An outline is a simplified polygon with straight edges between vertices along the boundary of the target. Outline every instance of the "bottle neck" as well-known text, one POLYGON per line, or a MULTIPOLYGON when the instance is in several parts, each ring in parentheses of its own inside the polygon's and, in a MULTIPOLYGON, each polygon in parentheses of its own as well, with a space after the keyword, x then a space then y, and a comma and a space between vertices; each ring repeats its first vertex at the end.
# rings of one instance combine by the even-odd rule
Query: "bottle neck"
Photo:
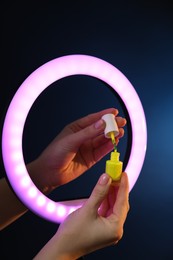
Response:
POLYGON ((120 153, 119 153, 115 151, 113 152, 111 152, 111 159, 110 157, 111 161, 119 161, 119 159, 120 153))

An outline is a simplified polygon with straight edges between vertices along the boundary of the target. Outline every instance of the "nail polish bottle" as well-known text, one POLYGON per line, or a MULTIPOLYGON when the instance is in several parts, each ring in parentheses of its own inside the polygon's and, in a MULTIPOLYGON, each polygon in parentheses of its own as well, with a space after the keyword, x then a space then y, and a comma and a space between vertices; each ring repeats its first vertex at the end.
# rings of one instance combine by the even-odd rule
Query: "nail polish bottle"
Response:
POLYGON ((111 138, 112 142, 114 146, 114 150, 110 155, 110 159, 106 161, 105 171, 112 179, 112 180, 116 182, 120 180, 123 166, 123 164, 119 159, 120 155, 121 154, 117 152, 117 147, 115 141, 115 137, 119 134, 119 130, 116 122, 115 117, 113 114, 107 114, 102 117, 102 119, 105 121, 106 125, 104 133, 106 138, 111 138))

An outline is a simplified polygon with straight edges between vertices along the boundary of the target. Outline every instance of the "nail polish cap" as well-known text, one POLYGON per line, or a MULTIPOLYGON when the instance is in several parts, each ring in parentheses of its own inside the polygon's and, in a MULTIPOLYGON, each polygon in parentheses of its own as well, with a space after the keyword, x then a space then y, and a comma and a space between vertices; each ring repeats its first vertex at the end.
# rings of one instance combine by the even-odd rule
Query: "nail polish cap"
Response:
POLYGON ((103 119, 106 124, 106 126, 104 132, 106 138, 111 138, 111 132, 113 132, 115 137, 119 134, 119 130, 115 119, 115 115, 113 114, 104 114, 106 115, 102 116, 102 121, 103 119))

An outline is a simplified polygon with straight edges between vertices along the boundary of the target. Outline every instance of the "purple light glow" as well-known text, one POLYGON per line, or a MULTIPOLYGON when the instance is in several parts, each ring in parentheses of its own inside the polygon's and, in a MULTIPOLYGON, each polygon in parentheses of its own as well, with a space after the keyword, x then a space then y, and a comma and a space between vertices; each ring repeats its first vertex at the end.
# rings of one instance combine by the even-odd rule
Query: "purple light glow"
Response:
POLYGON ((132 189, 139 176, 145 158, 147 139, 147 132, 145 116, 141 102, 134 88, 128 80, 117 68, 105 61, 95 57, 86 55, 68 55, 50 61, 46 63, 33 72, 22 84, 14 96, 7 111, 3 129, 2 142, 2 146, 3 158, 7 176, 16 194, 26 206, 38 215, 50 221, 58 223, 62 222, 67 215, 81 206, 86 199, 73 201, 55 202, 51 200, 39 191, 30 178, 27 171, 24 161, 22 147, 22 135, 25 122, 30 109, 36 99, 41 93, 45 89, 54 82, 62 78, 74 75, 86 75, 95 77, 105 82, 112 87, 114 91, 118 93, 125 105, 129 114, 132 127, 132 144, 130 157, 125 171, 127 172, 129 179, 130 190, 132 189))

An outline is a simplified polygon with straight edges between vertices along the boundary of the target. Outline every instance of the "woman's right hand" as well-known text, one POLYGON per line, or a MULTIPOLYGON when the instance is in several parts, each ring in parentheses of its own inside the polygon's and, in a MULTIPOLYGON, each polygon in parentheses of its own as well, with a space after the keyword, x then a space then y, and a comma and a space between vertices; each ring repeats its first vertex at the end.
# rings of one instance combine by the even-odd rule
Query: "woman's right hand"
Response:
POLYGON ((35 260, 74 260, 82 256, 94 251, 116 243, 123 237, 123 228, 129 209, 129 203, 128 199, 129 195, 129 191, 128 178, 126 173, 123 174, 119 185, 112 185, 112 179, 106 174, 102 174, 91 195, 82 207, 70 214, 60 226, 58 230, 54 236, 38 254, 35 258, 35 260))

